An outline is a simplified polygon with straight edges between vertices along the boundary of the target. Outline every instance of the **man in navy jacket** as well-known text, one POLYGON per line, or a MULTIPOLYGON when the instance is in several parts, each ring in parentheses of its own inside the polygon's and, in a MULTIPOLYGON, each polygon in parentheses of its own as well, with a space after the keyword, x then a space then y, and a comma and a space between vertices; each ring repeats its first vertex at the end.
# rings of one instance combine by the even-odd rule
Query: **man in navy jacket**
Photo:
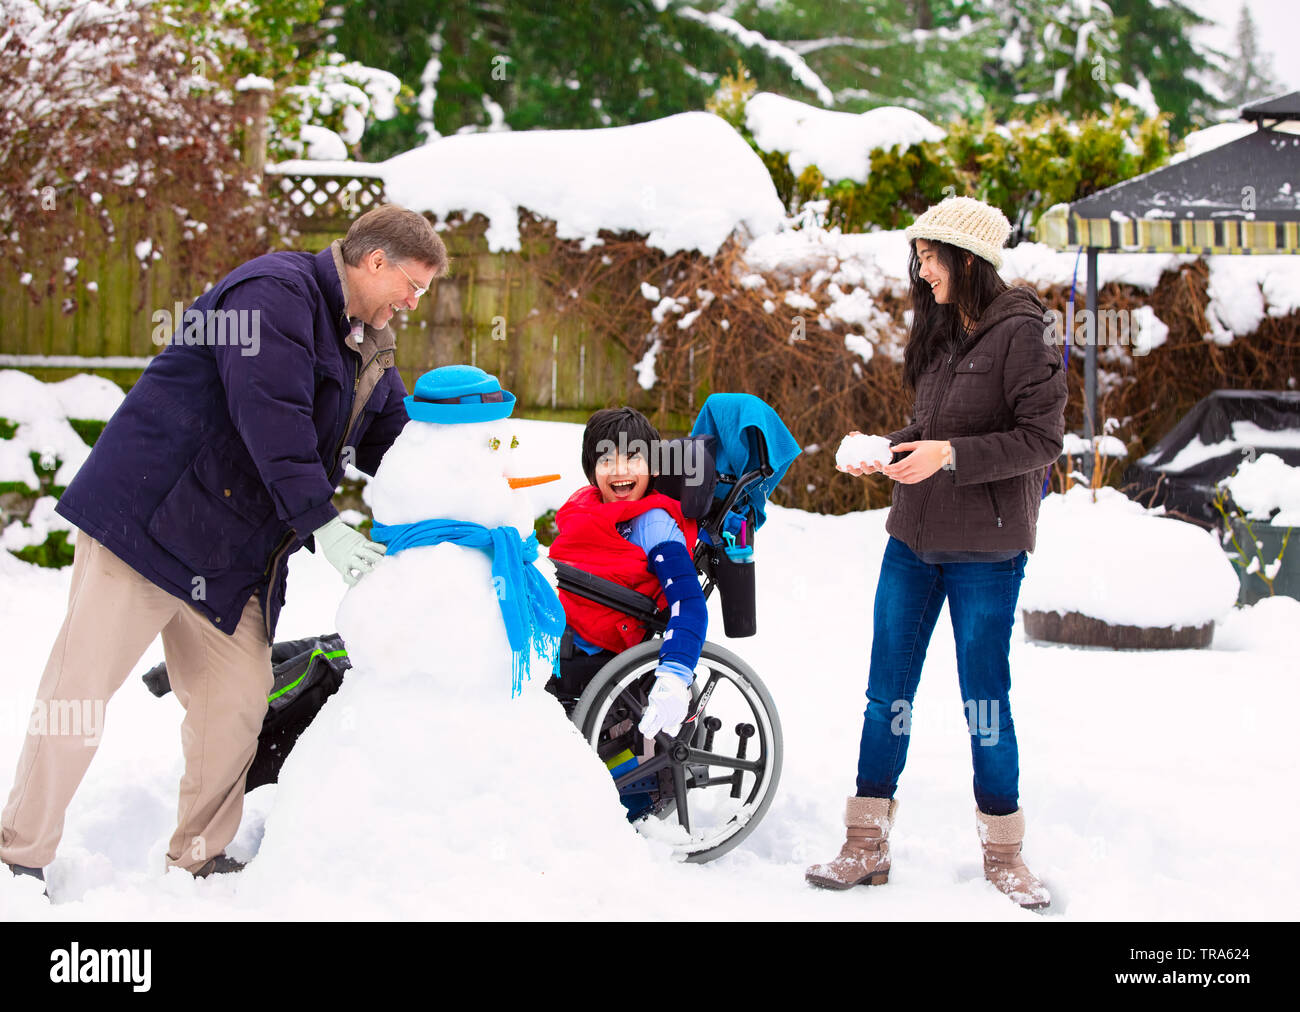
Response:
POLYGON ((331 497, 348 463, 371 475, 407 420, 389 321, 399 309, 410 309, 447 266, 446 248, 428 221, 417 213, 388 204, 359 217, 345 237, 320 253, 282 252, 255 258, 226 276, 173 321, 155 312, 155 341, 166 344, 128 394, 56 507, 78 530, 68 611, 44 672, 9 801, 0 818, 0 857, 13 871, 38 876, 54 856, 68 805, 92 758, 101 732, 68 734, 67 713, 99 715, 156 635, 161 632, 172 686, 187 713, 181 731, 186 764, 176 827, 166 861, 200 875, 239 867, 222 853, 239 826, 246 773, 253 758, 271 684, 270 646, 285 594, 287 557, 312 539, 350 584, 367 572, 384 550, 340 521, 331 497))

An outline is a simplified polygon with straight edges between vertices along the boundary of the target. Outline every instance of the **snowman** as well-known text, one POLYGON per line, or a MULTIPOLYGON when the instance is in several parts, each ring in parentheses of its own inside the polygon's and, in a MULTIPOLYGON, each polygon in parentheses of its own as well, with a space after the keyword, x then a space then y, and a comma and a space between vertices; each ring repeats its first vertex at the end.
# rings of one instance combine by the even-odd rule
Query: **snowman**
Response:
POLYGON ((406 404, 411 420, 386 454, 367 490, 376 523, 371 535, 387 545, 387 553, 343 598, 336 621, 354 668, 287 758, 257 856, 239 877, 238 889, 282 898, 286 915, 443 918, 581 916, 618 916, 619 896, 669 874, 664 847, 641 838, 627 822, 608 771, 544 688, 563 618, 555 593, 530 560, 536 557, 531 504, 506 473, 514 439, 508 419, 516 399, 481 369, 461 365, 439 368, 421 376, 406 404))

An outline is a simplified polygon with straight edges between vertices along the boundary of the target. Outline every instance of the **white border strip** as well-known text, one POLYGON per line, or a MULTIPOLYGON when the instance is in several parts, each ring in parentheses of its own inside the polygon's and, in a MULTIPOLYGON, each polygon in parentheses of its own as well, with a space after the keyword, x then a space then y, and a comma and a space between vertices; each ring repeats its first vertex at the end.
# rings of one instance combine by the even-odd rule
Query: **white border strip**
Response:
POLYGON ((53 355, 30 355, 0 354, 0 367, 30 368, 34 367, 53 368, 143 369, 152 361, 152 357, 131 357, 119 356, 93 357, 53 355))

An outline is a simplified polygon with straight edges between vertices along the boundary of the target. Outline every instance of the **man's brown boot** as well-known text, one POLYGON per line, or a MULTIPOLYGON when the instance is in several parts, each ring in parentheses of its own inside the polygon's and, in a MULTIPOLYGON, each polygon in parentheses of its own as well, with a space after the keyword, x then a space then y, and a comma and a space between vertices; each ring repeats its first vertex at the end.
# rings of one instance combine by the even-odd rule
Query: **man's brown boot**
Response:
POLYGON ((985 877, 1003 893, 1026 909, 1044 909, 1049 906, 1051 897, 1047 888, 1026 866, 1020 855, 1025 831, 1025 816, 1022 807, 1010 815, 998 816, 985 814, 977 809, 977 825, 983 848, 985 877))
POLYGON ((223 874, 236 873, 244 869, 245 864, 229 857, 224 852, 209 860, 192 874, 196 878, 205 878, 214 874, 223 874))
POLYGON ((807 870, 805 877, 810 884, 825 888, 846 889, 858 884, 879 885, 887 883, 890 864, 888 837, 897 808, 897 801, 883 798, 851 797, 847 799, 845 821, 848 836, 838 856, 829 863, 814 865, 807 870))

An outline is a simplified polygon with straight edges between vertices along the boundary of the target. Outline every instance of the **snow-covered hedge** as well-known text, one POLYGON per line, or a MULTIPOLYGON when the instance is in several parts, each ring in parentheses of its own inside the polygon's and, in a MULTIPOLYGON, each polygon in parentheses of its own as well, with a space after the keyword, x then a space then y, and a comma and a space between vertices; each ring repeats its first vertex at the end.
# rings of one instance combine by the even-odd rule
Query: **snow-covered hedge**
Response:
POLYGON ((771 172, 781 198, 792 214, 809 202, 828 201, 827 221, 848 231, 901 228, 945 194, 968 194, 1000 207, 1025 237, 1039 214, 1056 203, 1070 201, 1161 165, 1168 157, 1167 117, 1144 117, 1137 109, 1117 103, 1105 114, 1076 118, 1057 113, 999 125, 990 119, 933 124, 907 108, 883 107, 856 114, 828 110, 770 93, 752 94, 754 84, 743 77, 727 76, 710 105, 750 141, 771 172))
POLYGON ((46 384, 18 370, 0 370, 0 546, 29 561, 56 566, 71 562, 72 526, 53 512, 58 496, 90 454, 90 447, 125 395, 117 385, 99 376, 81 374, 59 382, 46 384))
POLYGON ((751 149, 723 120, 709 113, 693 112, 635 125, 593 130, 534 131, 459 135, 436 140, 383 162, 388 199, 445 220, 455 212, 484 214, 490 222, 487 237, 491 250, 519 249, 518 217, 522 208, 554 221, 559 238, 582 240, 588 246, 600 243, 599 232, 636 232, 646 236, 648 244, 669 253, 689 249, 711 256, 738 227, 755 236, 779 227, 783 211, 770 177, 751 149))

